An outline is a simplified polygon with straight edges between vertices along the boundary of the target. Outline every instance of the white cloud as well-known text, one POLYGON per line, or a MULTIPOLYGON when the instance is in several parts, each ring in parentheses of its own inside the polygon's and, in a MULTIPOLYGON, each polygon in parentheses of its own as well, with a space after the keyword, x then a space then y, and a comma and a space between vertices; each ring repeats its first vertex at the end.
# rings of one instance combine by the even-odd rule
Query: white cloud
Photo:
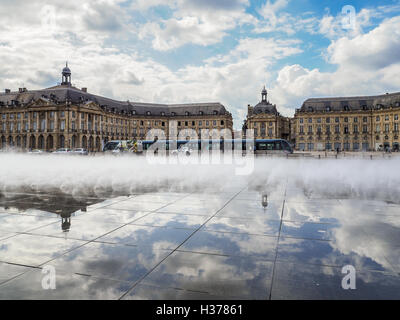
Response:
POLYGON ((278 101, 286 106, 301 107, 301 101, 314 96, 346 96, 357 95, 380 94, 390 91, 399 91, 400 85, 400 79, 397 75, 400 71, 400 33, 398 27, 400 23, 400 16, 384 21, 376 28, 367 33, 351 38, 344 37, 332 42, 328 49, 328 61, 337 65, 337 70, 333 72, 322 72, 318 69, 308 69, 296 64, 286 66, 280 70, 276 83, 272 91, 278 96, 278 101))
POLYGON ((170 7, 173 11, 173 15, 171 18, 151 21, 142 26, 138 36, 142 39, 147 38, 152 39, 152 45, 155 50, 165 51, 181 47, 186 44, 193 44, 205 46, 220 42, 227 34, 227 32, 244 23, 248 23, 252 21, 252 16, 245 13, 245 7, 249 2, 246 0, 240 0, 230 1, 226 0, 218 1, 210 1, 178 0, 170 7))

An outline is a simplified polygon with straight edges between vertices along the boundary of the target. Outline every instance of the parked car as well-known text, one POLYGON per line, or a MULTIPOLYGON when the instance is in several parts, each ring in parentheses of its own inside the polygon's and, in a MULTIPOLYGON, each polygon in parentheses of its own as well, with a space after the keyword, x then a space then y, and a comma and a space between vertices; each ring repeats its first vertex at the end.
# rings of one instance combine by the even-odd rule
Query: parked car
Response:
POLYGON ((51 153, 55 154, 69 154, 71 153, 71 149, 67 148, 60 148, 55 151, 51 153))
POLYGON ((44 151, 42 150, 36 149, 34 149, 27 152, 30 154, 44 154, 44 151))
POLYGON ((86 149, 82 148, 76 148, 72 150, 72 153, 78 155, 88 155, 88 151, 86 149))

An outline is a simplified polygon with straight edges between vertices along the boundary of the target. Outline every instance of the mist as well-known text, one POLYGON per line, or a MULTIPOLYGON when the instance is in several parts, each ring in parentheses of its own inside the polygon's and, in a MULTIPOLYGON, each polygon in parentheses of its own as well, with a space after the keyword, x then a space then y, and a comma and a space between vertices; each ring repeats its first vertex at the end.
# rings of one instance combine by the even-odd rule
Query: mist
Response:
POLYGON ((237 167, 243 166, 242 159, 236 159, 230 164, 200 164, 190 164, 180 161, 175 164, 160 164, 154 163, 144 156, 122 156, 104 155, 92 157, 53 155, 0 154, 0 193, 21 191, 59 192, 75 196, 93 195, 98 196, 117 194, 129 194, 151 192, 201 192, 208 193, 238 191, 244 189, 255 190, 261 193, 269 193, 281 188, 300 188, 308 198, 347 198, 374 199, 400 203, 400 159, 369 160, 365 159, 319 159, 254 158, 248 175, 237 175, 237 167))

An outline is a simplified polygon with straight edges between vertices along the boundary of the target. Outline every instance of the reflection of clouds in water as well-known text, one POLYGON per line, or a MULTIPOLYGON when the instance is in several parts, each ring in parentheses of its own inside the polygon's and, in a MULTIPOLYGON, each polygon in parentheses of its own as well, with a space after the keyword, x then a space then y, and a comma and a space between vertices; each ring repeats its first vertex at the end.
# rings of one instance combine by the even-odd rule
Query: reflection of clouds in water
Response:
POLYGON ((67 273, 60 270, 56 271, 56 290, 43 290, 41 285, 44 275, 40 269, 31 271, 2 286, 0 293, 0 299, 87 299, 118 299, 129 287, 128 283, 122 283, 115 281, 67 273))
POLYGON ((92 275, 109 279, 129 281, 136 281, 163 259, 165 258, 170 251, 164 250, 156 250, 149 246, 138 247, 134 246, 117 245, 96 243, 90 243, 73 251, 49 263, 57 269, 64 270, 70 272, 75 272, 92 275))
POLYGON ((166 287, 170 287, 201 291, 226 297, 238 296, 250 298, 264 298, 267 294, 272 271, 272 262, 253 259, 200 254, 175 252, 169 257, 155 270, 150 275, 144 279, 144 283, 160 285, 166 287))
MULTIPOLYGON (((339 204, 335 206, 322 206, 320 210, 312 211, 309 206, 309 202, 298 202, 289 204, 290 208, 286 211, 284 219, 317 222, 323 221, 336 223, 339 225, 331 230, 333 239, 329 244, 333 249, 345 255, 351 256, 357 265, 358 269, 367 269, 365 258, 369 258, 384 268, 385 270, 394 271, 394 266, 387 260, 394 261, 398 261, 398 251, 393 250, 393 246, 398 244, 400 239, 399 222, 398 218, 375 215, 368 211, 368 207, 363 206, 358 202, 349 201, 343 204, 339 204), (385 222, 379 221, 385 219, 385 222)), ((327 258, 322 260, 323 263, 330 264, 340 264, 339 260, 332 255, 327 258)))

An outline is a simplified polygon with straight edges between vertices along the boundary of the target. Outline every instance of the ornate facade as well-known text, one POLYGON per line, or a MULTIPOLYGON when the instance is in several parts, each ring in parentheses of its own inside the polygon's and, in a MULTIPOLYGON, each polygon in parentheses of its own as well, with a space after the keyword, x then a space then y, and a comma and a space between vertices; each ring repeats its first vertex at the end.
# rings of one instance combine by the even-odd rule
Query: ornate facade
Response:
POLYGON ((399 151, 399 141, 400 92, 376 96, 337 98, 327 98, 309 99, 304 102, 301 108, 296 110, 291 126, 291 133, 296 150, 309 151, 337 150, 342 151, 367 151, 388 150, 399 151))
POLYGON ((267 91, 264 86, 264 88, 261 93, 261 101, 257 105, 253 107, 248 104, 248 112, 247 117, 244 123, 243 129, 246 130, 247 129, 254 130, 254 138, 259 139, 285 139, 289 140, 290 130, 290 119, 281 115, 277 110, 276 105, 272 105, 267 99, 267 91))
POLYGON ((62 72, 62 81, 60 85, 46 89, 29 91, 25 87, 14 93, 7 89, 0 96, 0 147, 5 148, 9 146, 25 149, 40 149, 50 151, 60 148, 84 148, 90 151, 100 151, 104 143, 111 140, 124 140, 137 139, 144 140, 151 129, 161 129, 168 139, 171 124, 177 127, 179 136, 190 135, 194 132, 200 136, 201 130, 226 129, 232 130, 233 125, 232 116, 221 103, 201 103, 169 105, 118 101, 88 93, 86 88, 79 89, 71 85, 71 70, 66 66, 62 72))

